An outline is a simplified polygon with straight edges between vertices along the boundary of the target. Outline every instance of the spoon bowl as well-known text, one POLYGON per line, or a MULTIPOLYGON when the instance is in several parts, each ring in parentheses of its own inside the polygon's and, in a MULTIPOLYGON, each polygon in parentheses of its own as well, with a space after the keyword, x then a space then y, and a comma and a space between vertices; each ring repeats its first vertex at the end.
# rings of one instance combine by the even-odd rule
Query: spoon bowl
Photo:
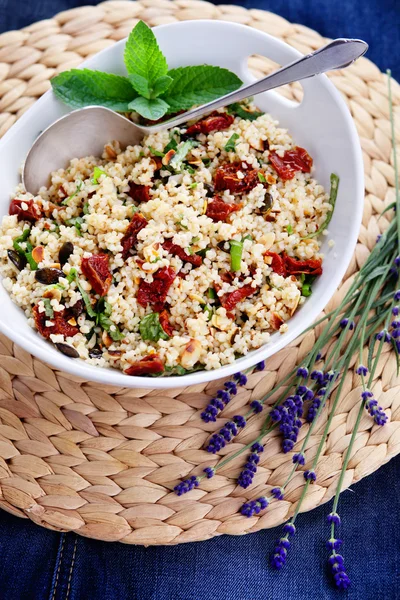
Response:
POLYGON ((134 123, 125 117, 107 108, 98 106, 90 106, 73 111, 49 126, 35 141, 29 152, 24 165, 22 176, 26 191, 36 195, 41 187, 47 184, 50 172, 65 166, 73 156, 101 156, 105 143, 116 139, 122 147, 139 143, 145 135, 173 127, 227 105, 278 87, 318 75, 327 71, 347 67, 367 51, 368 45, 363 40, 340 38, 331 42, 318 50, 296 60, 254 83, 248 85, 201 106, 185 112, 176 117, 152 126, 145 126, 134 123))

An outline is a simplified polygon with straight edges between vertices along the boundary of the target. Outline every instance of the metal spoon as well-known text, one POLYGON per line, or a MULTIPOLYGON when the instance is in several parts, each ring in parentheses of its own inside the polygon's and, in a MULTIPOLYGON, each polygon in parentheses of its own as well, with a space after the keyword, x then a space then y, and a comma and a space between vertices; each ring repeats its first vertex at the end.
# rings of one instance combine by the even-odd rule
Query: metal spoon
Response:
POLYGON ((363 55, 368 49, 367 43, 361 40, 340 38, 335 40, 318 50, 298 59, 256 82, 241 88, 218 99, 191 110, 167 121, 151 126, 138 125, 125 117, 107 108, 98 106, 90 106, 73 111, 59 119, 41 133, 30 149, 23 168, 22 179, 27 191, 37 194, 41 186, 46 185, 52 171, 66 166, 73 157, 92 156, 101 156, 105 144, 112 140, 118 140, 122 147, 139 143, 145 135, 174 127, 217 109, 269 90, 332 70, 346 67, 363 55))

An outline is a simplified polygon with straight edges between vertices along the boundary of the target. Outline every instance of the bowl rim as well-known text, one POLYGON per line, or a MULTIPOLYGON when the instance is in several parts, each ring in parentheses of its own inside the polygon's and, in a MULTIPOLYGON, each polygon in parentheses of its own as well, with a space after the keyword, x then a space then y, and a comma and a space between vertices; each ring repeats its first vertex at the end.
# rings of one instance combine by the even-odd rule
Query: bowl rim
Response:
MULTIPOLYGON (((340 283, 352 258, 357 241, 363 212, 364 186, 364 171, 361 147, 357 131, 349 110, 339 92, 326 75, 319 75, 314 77, 329 93, 335 101, 350 136, 356 165, 356 169, 354 174, 356 193, 354 199, 354 222, 347 247, 335 272, 330 284, 320 291, 306 324, 299 323, 287 331, 272 347, 267 343, 230 364, 211 370, 202 370, 182 376, 154 377, 146 377, 130 376, 117 369, 101 367, 87 364, 84 360, 73 360, 49 351, 45 346, 37 345, 0 319, 0 331, 15 343, 42 361, 63 372, 76 376, 85 381, 91 381, 117 387, 149 389, 169 389, 208 383, 217 379, 227 378, 240 371, 246 370, 276 354, 309 328, 329 301, 340 283)), ((196 27, 201 24, 213 28, 245 29, 273 44, 289 48, 293 55, 293 60, 304 55, 284 41, 262 31, 235 22, 201 19, 200 20, 180 21, 157 26, 152 29, 158 31, 180 27, 196 27)), ((0 141, 0 146, 5 145, 30 117, 30 108, 6 133, 0 141)), ((94 59, 126 43, 127 36, 112 46, 104 49, 82 62, 78 68, 84 68, 94 59)), ((50 89, 31 106, 36 109, 54 92, 50 89)))

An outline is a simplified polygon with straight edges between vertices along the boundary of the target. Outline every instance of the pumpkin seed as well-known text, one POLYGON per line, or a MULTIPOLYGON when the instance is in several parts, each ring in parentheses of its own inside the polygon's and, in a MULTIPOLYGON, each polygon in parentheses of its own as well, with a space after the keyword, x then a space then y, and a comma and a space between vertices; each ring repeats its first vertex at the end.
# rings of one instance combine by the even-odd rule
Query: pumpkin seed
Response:
POLYGON ((8 257, 9 259, 19 271, 22 271, 25 267, 27 263, 26 257, 24 255, 20 255, 20 254, 13 250, 8 250, 8 257))

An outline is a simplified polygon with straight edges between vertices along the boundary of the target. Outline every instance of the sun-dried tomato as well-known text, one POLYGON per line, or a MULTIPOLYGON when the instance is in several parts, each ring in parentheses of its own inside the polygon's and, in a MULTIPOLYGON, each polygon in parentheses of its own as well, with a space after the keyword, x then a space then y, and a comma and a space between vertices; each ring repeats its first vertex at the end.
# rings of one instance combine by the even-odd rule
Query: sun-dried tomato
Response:
POLYGON ((164 364, 161 358, 156 354, 151 354, 138 361, 137 361, 125 370, 125 374, 132 376, 139 376, 143 375, 152 374, 162 373, 164 370, 164 364))
POLYGON ((315 259, 299 260, 291 257, 284 253, 280 255, 276 253, 267 251, 264 255, 272 257, 271 267, 274 272, 285 277, 290 275, 307 274, 314 276, 318 276, 322 274, 322 259, 315 259))
POLYGON ((258 170, 251 167, 246 163, 239 162, 225 164, 218 168, 215 175, 215 188, 217 191, 228 190, 232 193, 244 194, 249 192, 259 183, 258 170), (240 179, 238 176, 239 171, 244 177, 240 179))
POLYGON ((322 259, 316 259, 298 260, 291 257, 285 254, 284 259, 287 272, 289 275, 300 274, 308 274, 314 276, 318 276, 322 274, 322 259))
POLYGON ((190 136, 195 135, 199 133, 207 134, 213 131, 218 131, 225 130, 231 126, 235 118, 227 113, 223 113, 213 112, 208 116, 198 121, 187 129, 186 135, 190 136))
POLYGON ((163 243, 163 248, 170 254, 176 256, 182 260, 183 262, 187 262, 193 265, 193 266, 198 267, 202 264, 203 260, 201 256, 195 254, 191 255, 187 254, 183 248, 178 245, 174 244, 169 239, 163 243))
POLYGON ((223 201, 219 196, 215 196, 212 201, 208 203, 206 212, 206 216, 210 218, 215 222, 223 221, 226 222, 230 214, 237 211, 241 209, 243 205, 242 203, 235 203, 231 204, 223 201))
POLYGON ((167 311, 168 310, 163 310, 159 315, 159 321, 161 326, 164 331, 169 337, 173 337, 173 328, 169 321, 169 315, 167 311))
POLYGON ((138 301, 141 306, 145 307, 149 304, 158 312, 164 308, 165 300, 169 289, 176 276, 175 271, 169 267, 164 267, 153 273, 153 282, 149 283, 142 279, 140 283, 137 298, 138 301))
POLYGON ((278 254, 274 252, 267 251, 264 255, 272 258, 271 267, 273 271, 279 275, 284 276, 286 276, 286 268, 283 256, 278 254))
POLYGON ((131 181, 129 184, 129 190, 128 194, 132 199, 134 201, 139 203, 146 202, 150 200, 150 187, 145 185, 137 184, 131 181))
POLYGON ((109 259, 107 254, 95 254, 87 258, 82 258, 81 265, 82 273, 88 280, 95 292, 101 296, 106 295, 112 282, 112 275, 109 268, 109 259))
POLYGON ((9 215, 17 215, 18 221, 25 220, 32 222, 34 222, 40 218, 41 212, 39 208, 35 205, 33 200, 27 200, 13 199, 10 204, 9 209, 9 215))
POLYGON ((79 332, 79 328, 68 323, 69 316, 66 310, 59 312, 54 311, 54 318, 47 317, 45 312, 39 312, 39 308, 36 304, 32 309, 36 328, 45 339, 49 339, 51 334, 59 335, 60 334, 66 337, 72 337, 79 332), (50 326, 46 325, 46 321, 50 321, 54 324, 50 326))
POLYGON ((282 179, 289 180, 293 178, 298 171, 309 173, 313 164, 313 160, 306 150, 303 148, 297 146, 292 149, 285 151, 283 157, 279 156, 275 151, 270 151, 269 157, 274 168, 282 179))
POLYGON ((236 306, 240 302, 244 299, 248 297, 253 295, 257 290, 249 284, 248 284, 232 292, 225 294, 219 298, 222 306, 228 311, 232 311, 236 306))
POLYGON ((137 237, 139 232, 146 226, 148 222, 144 216, 139 213, 135 213, 122 239, 121 240, 121 244, 123 248, 122 256, 125 261, 130 254, 130 250, 134 247, 137 242, 137 237))

